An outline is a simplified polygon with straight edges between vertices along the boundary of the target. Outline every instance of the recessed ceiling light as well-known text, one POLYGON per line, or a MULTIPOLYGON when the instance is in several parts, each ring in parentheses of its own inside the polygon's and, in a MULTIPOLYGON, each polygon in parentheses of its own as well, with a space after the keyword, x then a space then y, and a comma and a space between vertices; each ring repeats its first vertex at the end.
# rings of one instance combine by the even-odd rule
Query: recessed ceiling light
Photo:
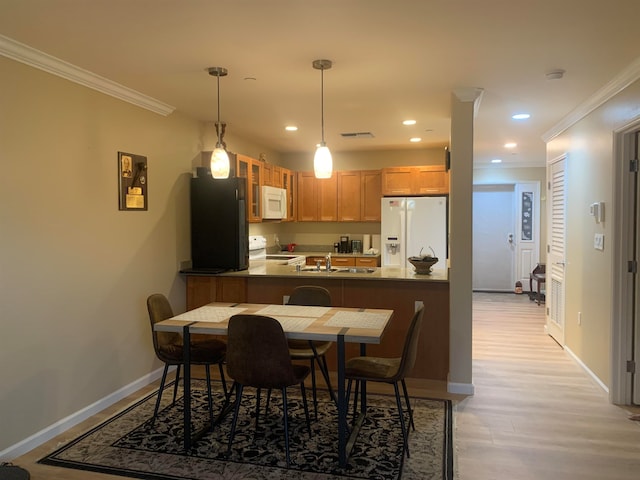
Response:
POLYGON ((502 160, 500 159, 493 159, 492 158, 491 163, 497 164, 498 163, 502 163, 502 160))
POLYGON ((514 148, 518 145, 516 144, 518 143, 512 142, 508 143, 505 143, 504 146, 506 148, 514 148))
POLYGON ((410 142, 416 143, 421 141, 422 139, 419 137, 412 137, 411 139, 410 137, 410 142))
POLYGON ((530 118, 530 114, 526 113, 520 113, 512 115, 512 119, 518 120, 522 120, 530 118))
POLYGON ((410 120, 405 120, 402 122, 404 126, 405 125, 415 125, 417 123, 416 120, 414 120, 408 119, 410 120))
POLYGON ((287 131, 297 131, 298 129, 298 127, 293 125, 288 125, 290 126, 286 126, 285 129, 287 131))

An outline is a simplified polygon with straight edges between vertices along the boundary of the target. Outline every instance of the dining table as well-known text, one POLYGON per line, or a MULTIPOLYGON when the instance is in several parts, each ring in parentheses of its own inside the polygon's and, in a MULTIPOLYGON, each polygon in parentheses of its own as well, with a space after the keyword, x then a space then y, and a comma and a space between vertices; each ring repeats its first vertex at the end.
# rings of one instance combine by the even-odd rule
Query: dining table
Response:
MULTIPOLYGON (((189 345, 192 334, 204 334, 226 336, 229 319, 235 314, 252 314, 272 317, 279 321, 287 338, 314 341, 331 341, 337 344, 337 412, 338 454, 339 466, 345 467, 362 423, 366 410, 366 394, 361 395, 361 414, 350 429, 347 420, 347 394, 345 386, 345 343, 360 343, 360 355, 366 355, 366 345, 380 343, 393 315, 393 310, 380 309, 243 303, 214 302, 164 320, 155 324, 153 329, 160 331, 182 333, 184 345, 189 345)), ((189 451, 192 445, 191 418, 191 370, 189 349, 185 348, 183 352, 184 412, 184 450, 189 451)))

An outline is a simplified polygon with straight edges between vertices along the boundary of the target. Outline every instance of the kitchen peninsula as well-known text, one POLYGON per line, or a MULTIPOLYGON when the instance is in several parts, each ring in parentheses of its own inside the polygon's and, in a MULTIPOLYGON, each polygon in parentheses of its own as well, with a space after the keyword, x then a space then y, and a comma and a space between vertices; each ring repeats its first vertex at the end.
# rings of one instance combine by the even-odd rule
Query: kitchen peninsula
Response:
MULTIPOLYGON (((318 285, 326 288, 331 292, 333 306, 389 309, 394 310, 394 315, 381 344, 368 346, 367 354, 376 356, 397 357, 401 355, 406 332, 417 302, 422 302, 425 307, 425 316, 419 343, 416 363, 410 378, 447 381, 449 369, 449 283, 447 270, 434 270, 430 275, 418 275, 412 269, 396 268, 341 268, 328 272, 324 266, 319 270, 302 268, 299 272, 294 265, 275 265, 264 262, 254 262, 248 270, 213 274, 187 270, 183 271, 187 281, 187 309, 190 310, 215 301, 224 302, 280 304, 299 285, 318 285)), ((327 358, 331 370, 335 370, 335 352, 330 351, 327 358)), ((359 355, 358 347, 352 344, 347 350, 347 357, 359 355)))

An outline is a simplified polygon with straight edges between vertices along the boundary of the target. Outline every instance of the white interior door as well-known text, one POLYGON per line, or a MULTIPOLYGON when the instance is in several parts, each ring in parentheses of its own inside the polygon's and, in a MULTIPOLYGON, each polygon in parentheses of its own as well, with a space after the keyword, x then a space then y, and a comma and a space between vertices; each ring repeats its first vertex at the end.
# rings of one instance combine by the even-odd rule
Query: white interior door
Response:
POLYGON ((473 200, 473 266, 472 289, 480 291, 513 291, 515 286, 514 260, 515 254, 515 187, 512 183, 502 185, 474 185, 473 200))
POLYGON ((548 189, 547 201, 548 207, 548 230, 546 280, 546 330, 560 345, 564 347, 565 287, 564 283, 566 262, 566 156, 562 156, 549 164, 547 169, 548 189))

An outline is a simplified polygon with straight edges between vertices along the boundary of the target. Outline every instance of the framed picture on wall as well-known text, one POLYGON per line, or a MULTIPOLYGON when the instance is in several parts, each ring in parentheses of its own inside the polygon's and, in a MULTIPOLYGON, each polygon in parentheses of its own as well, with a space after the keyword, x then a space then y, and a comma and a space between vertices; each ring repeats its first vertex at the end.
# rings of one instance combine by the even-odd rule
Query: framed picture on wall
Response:
POLYGON ((124 152, 118 152, 118 174, 119 196, 119 210, 148 210, 148 183, 147 158, 143 156, 124 152))

